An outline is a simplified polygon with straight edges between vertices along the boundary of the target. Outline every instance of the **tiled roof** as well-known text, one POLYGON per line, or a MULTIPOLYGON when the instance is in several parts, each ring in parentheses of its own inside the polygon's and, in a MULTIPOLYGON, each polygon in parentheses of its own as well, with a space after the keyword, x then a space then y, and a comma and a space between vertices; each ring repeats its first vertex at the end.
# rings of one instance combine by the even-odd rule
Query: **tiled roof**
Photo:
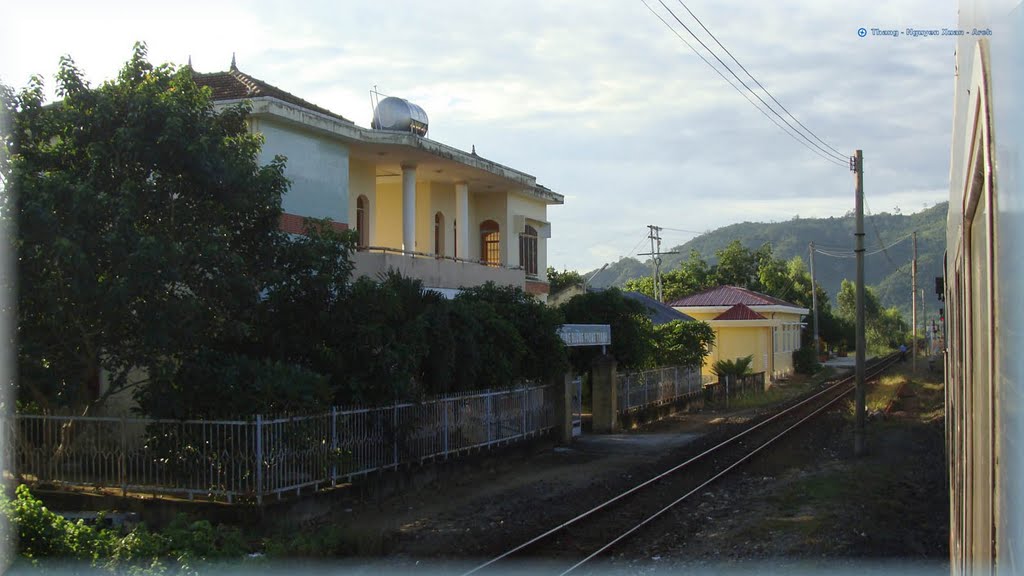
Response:
POLYGON ((223 100, 250 99, 262 97, 270 97, 308 109, 348 123, 353 123, 340 115, 315 105, 292 94, 246 74, 242 72, 232 65, 231 69, 225 72, 201 73, 193 72, 193 78, 197 85, 208 87, 212 90, 212 100, 223 100))
POLYGON ((733 306, 737 304, 743 304, 747 306, 785 306, 798 308, 798 306, 780 299, 747 289, 734 286, 719 286, 688 296, 668 304, 673 307, 729 306, 733 306))
POLYGON ((733 306, 715 318, 713 320, 762 320, 766 319, 764 316, 754 311, 744 304, 740 303, 733 306))
POLYGON ((648 316, 654 325, 661 325, 675 320, 688 321, 695 321, 693 318, 666 305, 642 293, 630 291, 622 291, 623 296, 629 299, 637 301, 646 306, 649 311, 648 316))

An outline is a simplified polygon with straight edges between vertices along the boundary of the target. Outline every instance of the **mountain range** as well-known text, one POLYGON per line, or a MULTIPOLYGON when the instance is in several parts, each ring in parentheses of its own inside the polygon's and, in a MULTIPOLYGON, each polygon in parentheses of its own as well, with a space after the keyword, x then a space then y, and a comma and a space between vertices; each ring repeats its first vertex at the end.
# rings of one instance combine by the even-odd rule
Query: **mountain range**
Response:
MULTIPOLYGON (((917 231, 918 275, 918 306, 922 305, 920 290, 924 289, 924 305, 929 318, 933 318, 941 304, 935 295, 935 278, 942 276, 946 236, 947 201, 919 212, 910 214, 893 213, 865 214, 865 282, 875 290, 884 306, 898 308, 909 322, 911 314, 911 276, 913 247, 912 234, 917 231)), ((736 239, 752 250, 770 242, 775 257, 787 260, 799 255, 810 269, 809 246, 812 241, 816 249, 814 265, 816 280, 830 294, 833 305, 843 279, 855 280, 856 271, 854 248, 855 219, 852 212, 842 217, 816 218, 795 218, 789 221, 766 223, 745 222, 729 225, 700 235, 683 244, 667 250, 679 254, 662 256, 662 273, 673 270, 695 250, 711 265, 717 261, 715 254, 736 239)), ((623 287, 629 279, 653 275, 653 263, 626 257, 609 264, 604 271, 591 270, 586 276, 597 273, 588 283, 595 288, 614 286, 623 287)))

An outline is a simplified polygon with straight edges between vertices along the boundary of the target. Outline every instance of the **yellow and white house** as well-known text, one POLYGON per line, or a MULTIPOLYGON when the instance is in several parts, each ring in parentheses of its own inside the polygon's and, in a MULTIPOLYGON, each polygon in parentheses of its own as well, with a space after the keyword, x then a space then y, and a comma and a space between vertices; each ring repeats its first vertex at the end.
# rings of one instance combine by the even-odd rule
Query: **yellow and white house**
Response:
POLYGON ((546 207, 563 204, 563 196, 537 183, 534 176, 467 152, 426 138, 426 114, 418 107, 398 98, 386 98, 377 105, 396 104, 411 112, 404 124, 374 120, 374 128, 363 128, 340 115, 317 106, 240 71, 233 61, 229 71, 193 75, 197 84, 209 87, 217 107, 244 101, 251 103, 250 129, 265 137, 260 160, 266 164, 278 154, 287 157, 286 174, 293 185, 283 200, 282 230, 301 234, 304 217, 330 218, 338 229, 357 230, 359 250, 354 257, 356 275, 374 276, 391 268, 422 281, 426 287, 447 290, 480 285, 487 282, 518 286, 544 300, 549 290, 546 275, 547 240, 552 236, 546 207))
POLYGON ((793 371, 792 353, 800 347, 803 318, 809 310, 777 298, 736 286, 719 286, 672 302, 670 306, 698 320, 707 322, 715 332, 715 343, 702 368, 702 373, 710 374, 712 365, 719 360, 731 360, 753 354, 752 371, 765 372, 767 377, 776 380, 789 376, 793 371))

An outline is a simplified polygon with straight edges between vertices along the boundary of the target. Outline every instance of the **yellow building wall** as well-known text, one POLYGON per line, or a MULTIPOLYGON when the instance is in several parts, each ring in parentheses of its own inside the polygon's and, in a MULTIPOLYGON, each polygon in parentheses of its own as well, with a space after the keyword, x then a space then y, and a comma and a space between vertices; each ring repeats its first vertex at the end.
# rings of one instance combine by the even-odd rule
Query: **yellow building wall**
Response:
MULTIPOLYGON (((507 221, 513 224, 516 220, 515 216, 521 216, 541 222, 547 222, 546 205, 542 202, 510 193, 507 203, 507 221)), ((541 281, 546 281, 547 255, 547 238, 538 238, 537 278, 541 281)), ((519 234, 525 230, 524 229, 510 230, 509 235, 509 265, 519 265, 519 234)))
POLYGON ((768 371, 764 356, 769 352, 770 340, 770 327, 736 327, 732 328, 714 327, 716 339, 714 349, 705 362, 702 372, 706 374, 712 374, 711 367, 717 360, 733 360, 753 354, 754 358, 751 368, 753 372, 768 371))
POLYGON ((349 158, 349 219, 350 229, 355 230, 357 221, 357 200, 360 195, 365 196, 369 204, 368 216, 369 234, 369 246, 378 246, 376 230, 376 207, 377 203, 375 167, 368 163, 353 158, 349 158))
POLYGON ((373 212, 376 218, 375 237, 374 245, 387 248, 402 249, 402 191, 400 182, 383 182, 376 185, 376 206, 373 212))
MULTIPOLYGON (((470 190, 469 201, 470 226, 468 233, 470 248, 469 254, 471 259, 477 260, 481 259, 481 244, 480 227, 481 223, 487 220, 493 220, 498 223, 500 235, 500 249, 502 257, 502 264, 508 265, 508 259, 510 239, 509 222, 506 216, 507 212, 507 195, 503 193, 475 193, 470 190)), ((518 248, 518 235, 514 237, 518 248)), ((516 264, 518 264, 518 252, 517 255, 516 264)))
POLYGON ((454 227, 456 215, 455 192, 455 187, 453 183, 431 182, 424 187, 429 186, 430 194, 428 217, 426 225, 429 231, 429 237, 426 245, 430 248, 426 252, 434 253, 435 246, 434 225, 436 213, 441 212, 443 221, 442 256, 454 256, 454 245, 455 231, 454 227))

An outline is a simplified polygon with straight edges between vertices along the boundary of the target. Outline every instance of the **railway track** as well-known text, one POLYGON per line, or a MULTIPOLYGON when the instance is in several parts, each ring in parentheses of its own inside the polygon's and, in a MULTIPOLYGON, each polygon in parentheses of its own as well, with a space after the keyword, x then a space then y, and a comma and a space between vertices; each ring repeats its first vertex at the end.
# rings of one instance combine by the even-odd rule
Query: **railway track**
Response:
MULTIPOLYGON (((553 561, 564 562, 565 567, 560 576, 574 572, 590 561, 637 533, 665 513, 701 491, 710 484, 733 471, 811 418, 827 410, 854 390, 854 376, 850 375, 774 413, 763 418, 721 442, 535 537, 465 572, 463 576, 492 573, 510 561, 542 558, 551 566, 553 561)), ((866 367, 865 381, 874 380, 898 360, 898 355, 890 355, 866 367)))

